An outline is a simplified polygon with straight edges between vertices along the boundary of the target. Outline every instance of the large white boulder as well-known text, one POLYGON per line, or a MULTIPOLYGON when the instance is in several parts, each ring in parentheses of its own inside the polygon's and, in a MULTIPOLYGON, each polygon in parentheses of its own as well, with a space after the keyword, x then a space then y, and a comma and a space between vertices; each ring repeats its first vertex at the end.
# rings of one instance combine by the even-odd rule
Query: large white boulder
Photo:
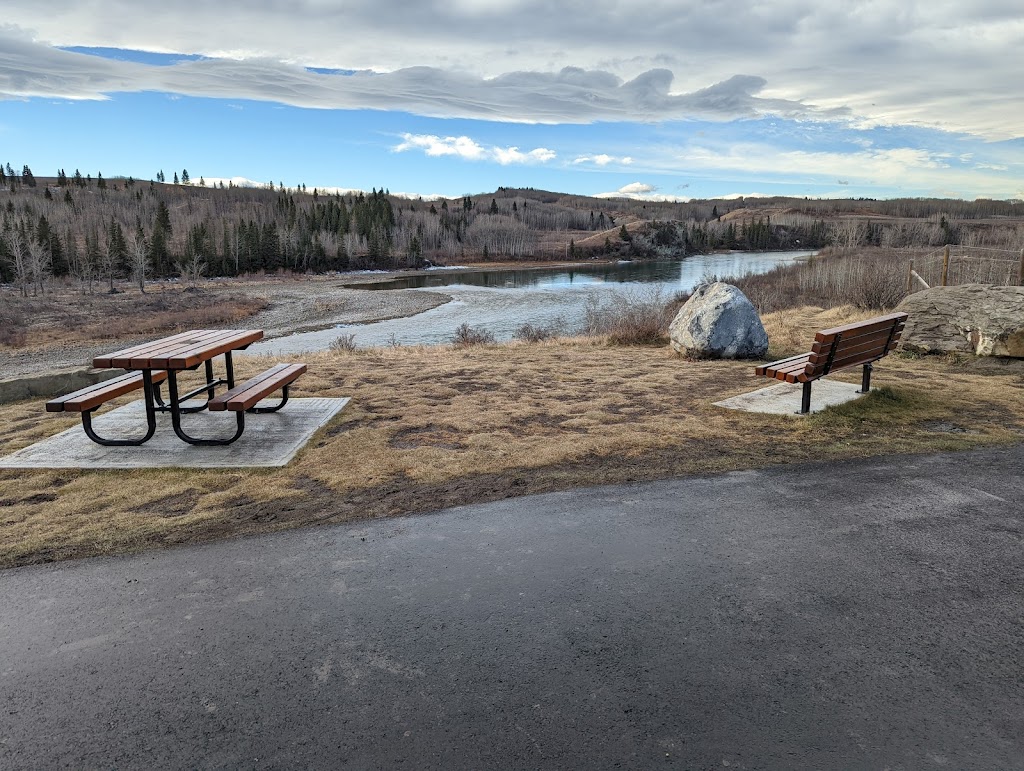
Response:
POLYGON ((909 295, 899 304, 898 309, 910 314, 900 342, 901 349, 921 353, 971 353, 981 356, 1024 358, 1024 287, 970 284, 950 287, 935 287, 909 295))
POLYGON ((768 336, 754 306, 737 287, 720 282, 698 286, 691 297, 681 308, 669 328, 671 343, 675 350, 686 355, 702 358, 763 358, 768 349, 768 336))

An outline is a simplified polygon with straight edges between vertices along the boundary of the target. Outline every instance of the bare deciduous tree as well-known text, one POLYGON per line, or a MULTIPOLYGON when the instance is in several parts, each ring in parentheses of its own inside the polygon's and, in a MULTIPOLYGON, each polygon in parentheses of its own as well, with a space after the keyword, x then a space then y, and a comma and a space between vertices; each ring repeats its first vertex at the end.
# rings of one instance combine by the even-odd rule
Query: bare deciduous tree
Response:
POLYGON ((28 252, 24 240, 19 232, 13 228, 4 232, 4 241, 11 265, 14 271, 16 281, 19 285, 21 295, 25 298, 28 294, 27 288, 30 278, 30 274, 28 266, 28 252))
POLYGON ((140 238, 134 234, 129 234, 126 240, 130 268, 133 280, 138 284, 141 293, 145 293, 145 282, 149 269, 148 246, 144 238, 140 238))
POLYGON ((51 274, 51 254, 49 246, 29 237, 27 239, 28 271, 30 280, 33 286, 33 294, 45 293, 45 285, 51 274))
POLYGON ((182 279, 188 282, 190 286, 194 286, 205 273, 208 265, 201 255, 196 254, 186 260, 177 263, 177 268, 182 279))

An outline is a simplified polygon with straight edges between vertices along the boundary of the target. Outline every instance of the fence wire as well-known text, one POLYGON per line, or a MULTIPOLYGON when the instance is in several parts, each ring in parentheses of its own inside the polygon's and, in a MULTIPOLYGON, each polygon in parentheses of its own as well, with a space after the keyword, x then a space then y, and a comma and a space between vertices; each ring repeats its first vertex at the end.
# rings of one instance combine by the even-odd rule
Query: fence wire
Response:
MULTIPOLYGON (((956 285, 974 283, 1005 286, 1024 284, 1024 250, 1019 251, 978 247, 951 246, 945 285, 956 285), (1018 255, 1015 259, 1001 255, 1018 255)), ((940 249, 921 256, 913 257, 913 269, 923 281, 932 287, 943 285, 944 250, 940 249)), ((917 291, 924 288, 919 281, 910 279, 910 291, 917 291)))

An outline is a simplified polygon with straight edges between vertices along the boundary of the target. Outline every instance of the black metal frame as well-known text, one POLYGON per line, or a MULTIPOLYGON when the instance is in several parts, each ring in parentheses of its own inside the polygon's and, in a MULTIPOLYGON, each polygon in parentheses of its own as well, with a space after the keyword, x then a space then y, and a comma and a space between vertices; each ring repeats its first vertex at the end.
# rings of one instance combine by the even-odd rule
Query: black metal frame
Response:
POLYGON ((158 391, 158 384, 153 383, 151 371, 142 370, 143 379, 144 399, 147 422, 147 433, 140 439, 109 439, 99 436, 92 427, 92 415, 101 405, 81 413, 83 428, 88 438, 98 444, 105 446, 140 446, 150 439, 154 435, 156 427, 155 407, 155 401, 160 399, 158 391))
MULTIPOLYGON (((159 383, 153 383, 151 369, 140 370, 142 374, 147 427, 147 433, 140 439, 109 439, 98 435, 92 425, 92 415, 99 407, 82 412, 83 429, 90 440, 104 446, 140 446, 153 437, 156 429, 156 412, 167 412, 171 414, 172 426, 177 436, 185 442, 195 445, 225 445, 236 441, 244 432, 244 412, 236 412, 236 432, 228 439, 191 437, 181 426, 181 415, 196 413, 208 409, 209 400, 215 396, 217 386, 226 384, 229 390, 235 386, 232 356, 232 350, 223 353, 225 361, 225 378, 214 378, 213 358, 203 362, 207 383, 179 396, 177 378, 179 370, 167 368, 169 398, 165 402, 160 392, 159 383), (206 402, 200 405, 187 407, 183 406, 186 401, 205 392, 207 396, 206 402)), ((251 412, 272 412, 282 408, 287 401, 287 387, 285 387, 281 404, 267 408, 252 408, 251 412)), ((188 369, 198 369, 199 364, 188 369)))

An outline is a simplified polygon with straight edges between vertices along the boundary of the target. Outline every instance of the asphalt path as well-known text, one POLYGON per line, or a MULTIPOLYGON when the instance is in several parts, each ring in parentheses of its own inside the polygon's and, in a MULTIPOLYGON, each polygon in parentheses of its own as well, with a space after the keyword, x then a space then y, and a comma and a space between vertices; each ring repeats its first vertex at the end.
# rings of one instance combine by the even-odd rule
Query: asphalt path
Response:
POLYGON ((0 765, 4 768, 652 768, 1007 768, 1024 766, 1024 447, 966 453, 796 466, 529 497, 412 517, 298 531, 113 559, 87 560, 0 573, 0 765))

